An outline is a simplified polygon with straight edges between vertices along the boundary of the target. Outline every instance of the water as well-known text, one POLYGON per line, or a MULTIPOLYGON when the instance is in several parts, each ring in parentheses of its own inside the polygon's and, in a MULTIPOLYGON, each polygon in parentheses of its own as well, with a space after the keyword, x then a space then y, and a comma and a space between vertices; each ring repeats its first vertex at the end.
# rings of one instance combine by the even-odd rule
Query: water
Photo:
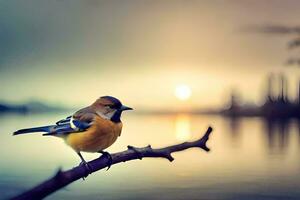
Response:
MULTIPOLYGON (((122 199, 231 199, 245 200, 252 199, 300 199, 300 129, 298 121, 294 120, 270 123, 259 118, 243 118, 234 120, 217 116, 175 115, 138 115, 126 113, 123 118, 124 126, 123 132, 118 141, 107 151, 114 152, 124 150, 128 144, 136 146, 144 146, 150 144, 154 147, 160 147, 180 142, 186 140, 192 140, 200 137, 209 125, 213 126, 214 130, 207 145, 212 149, 209 153, 199 149, 192 149, 173 154, 176 160, 171 163, 164 159, 152 158, 132 161, 112 166, 109 171, 102 170, 89 176, 85 181, 79 180, 65 188, 51 195, 46 199, 103 199, 107 200, 122 199)), ((46 122, 54 122, 68 114, 65 113, 51 114, 17 115, 0 115, 1 132, 0 141, 0 190, 1 198, 5 199, 17 194, 37 184, 43 180, 53 175, 58 168, 68 169, 78 164, 80 160, 75 153, 58 138, 50 137, 43 137, 37 134, 18 136, 13 137, 10 133, 19 128, 48 124, 46 122)), ((86 159, 96 158, 98 154, 84 154, 86 159)))

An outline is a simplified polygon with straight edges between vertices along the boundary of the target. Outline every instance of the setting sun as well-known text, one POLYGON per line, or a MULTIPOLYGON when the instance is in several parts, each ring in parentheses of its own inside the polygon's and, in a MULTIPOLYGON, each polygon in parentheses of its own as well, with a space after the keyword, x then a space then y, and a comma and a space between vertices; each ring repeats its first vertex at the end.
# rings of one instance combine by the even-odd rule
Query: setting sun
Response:
POLYGON ((187 85, 182 85, 184 84, 176 86, 175 91, 175 96, 180 100, 186 100, 190 98, 191 94, 191 90, 189 86, 187 85))

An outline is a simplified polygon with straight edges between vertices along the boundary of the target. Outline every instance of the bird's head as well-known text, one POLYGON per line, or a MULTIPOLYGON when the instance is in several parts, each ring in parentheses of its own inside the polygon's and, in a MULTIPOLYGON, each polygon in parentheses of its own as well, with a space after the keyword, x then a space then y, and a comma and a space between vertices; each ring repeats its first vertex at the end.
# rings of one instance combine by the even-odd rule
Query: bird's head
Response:
POLYGON ((106 119, 108 119, 112 121, 117 123, 121 121, 120 118, 123 111, 129 110, 133 110, 133 109, 122 104, 121 101, 114 97, 110 96, 103 96, 98 99, 91 105, 92 107, 98 115, 106 119))

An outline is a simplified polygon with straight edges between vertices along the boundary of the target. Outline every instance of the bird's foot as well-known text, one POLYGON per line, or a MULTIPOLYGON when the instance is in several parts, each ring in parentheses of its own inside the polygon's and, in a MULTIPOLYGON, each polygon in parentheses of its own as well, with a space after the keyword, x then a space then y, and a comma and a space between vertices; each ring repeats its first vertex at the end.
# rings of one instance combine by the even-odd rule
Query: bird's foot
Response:
POLYGON ((127 146, 128 150, 131 150, 135 152, 138 158, 138 159, 142 160, 143 156, 139 149, 136 147, 129 145, 127 146))
POLYGON ((84 181, 86 177, 90 174, 92 174, 92 167, 86 162, 82 161, 79 165, 80 166, 85 166, 85 167, 87 174, 84 178, 83 176, 83 179, 84 181))
POLYGON ((97 151, 102 154, 101 157, 103 156, 107 158, 108 160, 108 168, 105 170, 109 170, 112 164, 113 164, 113 160, 111 154, 105 151, 97 151))

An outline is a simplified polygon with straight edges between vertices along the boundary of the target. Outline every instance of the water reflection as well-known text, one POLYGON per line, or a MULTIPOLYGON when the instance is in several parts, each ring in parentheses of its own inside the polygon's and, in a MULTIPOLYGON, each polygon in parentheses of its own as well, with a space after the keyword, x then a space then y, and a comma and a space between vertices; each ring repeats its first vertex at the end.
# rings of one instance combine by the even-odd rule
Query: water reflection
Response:
POLYGON ((279 155, 284 156, 286 152, 296 141, 299 141, 296 147, 300 147, 300 121, 291 119, 275 119, 255 118, 251 118, 229 117, 228 120, 229 130, 231 145, 237 148, 242 144, 243 140, 243 135, 248 138, 248 143, 254 143, 249 140, 250 136, 258 132, 261 136, 258 138, 251 137, 251 140, 257 139, 264 142, 264 146, 268 149, 268 154, 273 155, 279 155), (256 122, 260 122, 261 126, 258 126, 256 122), (253 126, 251 127, 252 122, 254 122, 253 126), (244 129, 249 126, 248 130, 244 129), (291 135, 294 137, 291 139, 291 135))
POLYGON ((232 145, 237 147, 240 143, 241 132, 240 127, 241 129, 241 119, 237 117, 231 117, 229 120, 229 122, 231 138, 232 145))
POLYGON ((190 116, 186 114, 180 114, 176 116, 175 123, 175 131, 176 139, 180 141, 186 141, 190 139, 191 137, 190 116))
POLYGON ((268 149, 269 149, 270 153, 275 154, 284 154, 288 147, 288 145, 291 129, 291 125, 292 125, 290 120, 271 120, 265 119, 264 122, 264 130, 266 133, 268 149))

